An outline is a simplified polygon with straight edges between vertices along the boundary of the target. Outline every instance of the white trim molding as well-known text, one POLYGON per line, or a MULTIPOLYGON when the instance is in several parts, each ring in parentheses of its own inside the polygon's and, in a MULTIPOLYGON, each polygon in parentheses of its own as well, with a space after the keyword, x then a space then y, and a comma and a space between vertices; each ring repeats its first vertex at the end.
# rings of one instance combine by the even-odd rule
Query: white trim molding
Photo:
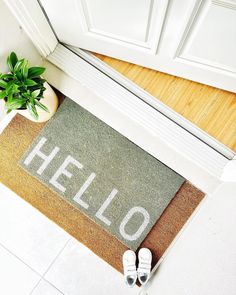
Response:
POLYGON ((224 168, 221 176, 221 180, 224 182, 236 182, 236 155, 232 160, 227 163, 227 164, 224 168))
POLYGON ((58 41, 45 16, 38 1, 26 0, 4 0, 6 4, 9 8, 18 21, 34 44, 42 56, 45 57, 54 51, 55 48, 58 43, 58 41))

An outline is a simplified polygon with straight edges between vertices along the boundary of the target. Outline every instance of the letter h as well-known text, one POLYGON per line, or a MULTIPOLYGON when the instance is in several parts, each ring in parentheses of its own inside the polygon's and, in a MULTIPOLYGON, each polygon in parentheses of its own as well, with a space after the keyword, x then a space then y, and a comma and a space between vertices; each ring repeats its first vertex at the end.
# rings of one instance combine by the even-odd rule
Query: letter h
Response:
POLYGON ((60 149, 58 148, 60 147, 55 147, 49 155, 45 155, 45 154, 41 152, 41 149, 47 140, 45 137, 42 137, 38 143, 30 153, 24 161, 24 163, 27 167, 29 165, 34 158, 36 156, 37 156, 44 160, 44 161, 37 171, 37 174, 41 175, 46 168, 53 159, 60 149))

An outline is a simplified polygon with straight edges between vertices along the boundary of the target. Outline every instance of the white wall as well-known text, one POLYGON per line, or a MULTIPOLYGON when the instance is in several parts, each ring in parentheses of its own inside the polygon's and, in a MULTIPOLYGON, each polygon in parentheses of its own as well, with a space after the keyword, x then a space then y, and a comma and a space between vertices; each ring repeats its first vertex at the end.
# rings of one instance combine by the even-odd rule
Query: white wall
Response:
MULTIPOLYGON (((11 13, 6 5, 3 0, 0 0, 0 17, 1 21, 0 32, 0 72, 4 72, 7 71, 6 58, 11 51, 15 51, 20 57, 24 57, 28 59, 32 65, 39 65, 42 63, 42 59, 29 38, 24 32, 19 25, 17 21, 11 13)), ((4 101, 0 100, 0 121, 4 115, 3 102, 4 101)))

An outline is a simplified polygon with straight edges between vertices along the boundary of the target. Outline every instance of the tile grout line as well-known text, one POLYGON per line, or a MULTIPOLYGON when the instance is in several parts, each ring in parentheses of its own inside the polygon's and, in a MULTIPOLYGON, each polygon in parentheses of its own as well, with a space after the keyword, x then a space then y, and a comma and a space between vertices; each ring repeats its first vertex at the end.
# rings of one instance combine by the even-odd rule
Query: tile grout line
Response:
POLYGON ((49 284, 59 292, 63 295, 65 294, 61 292, 63 291, 60 290, 55 286, 47 280, 45 278, 41 277, 37 284, 36 284, 29 294, 30 295, 34 294, 33 293, 37 288, 42 281, 45 281, 49 284))
POLYGON ((5 246, 0 242, 0 247, 1 247, 13 256, 19 261, 29 268, 36 274, 37 274, 41 279, 42 275, 29 265, 19 257, 13 252, 5 246))
POLYGON ((43 274, 42 277, 43 279, 47 273, 52 266, 55 262, 57 259, 61 254, 64 250, 68 244, 68 243, 74 238, 70 237, 69 238, 66 242, 65 244, 58 253, 50 264, 49 266, 43 274))
POLYGON ((29 295, 31 295, 39 285, 43 278, 41 277, 40 279, 30 292, 29 295))
POLYGON ((63 295, 66 295, 64 293, 53 284, 46 279, 44 278, 43 277, 40 281, 44 280, 45 281, 53 287, 59 292, 63 295))
POLYGON ((0 242, 0 247, 1 247, 5 250, 10 254, 15 257, 15 258, 26 266, 37 275, 39 276, 39 280, 35 286, 34 287, 29 294, 29 295, 33 294, 32 293, 37 287, 42 280, 43 279, 48 282, 48 283, 54 287, 63 294, 62 292, 49 282, 44 278, 45 275, 53 264, 63 251, 64 249, 67 245, 72 239, 72 237, 69 237, 69 238, 65 244, 62 248, 58 253, 44 273, 42 275, 29 265, 8 248, 1 243, 0 242))
POLYGON ((44 280, 47 282, 61 293, 63 294, 57 287, 52 284, 47 280, 46 281, 45 276, 52 266, 63 251, 71 240, 72 240, 72 237, 69 237, 69 238, 65 244, 58 253, 50 264, 48 268, 46 270, 42 275, 39 281, 32 290, 29 294, 30 295, 32 295, 35 290, 43 279, 44 280))

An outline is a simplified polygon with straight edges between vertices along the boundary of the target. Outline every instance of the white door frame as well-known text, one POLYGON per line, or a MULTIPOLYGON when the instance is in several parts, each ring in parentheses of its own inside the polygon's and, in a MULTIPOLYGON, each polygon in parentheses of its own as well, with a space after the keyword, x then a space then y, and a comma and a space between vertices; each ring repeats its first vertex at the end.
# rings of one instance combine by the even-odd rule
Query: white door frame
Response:
MULTIPOLYGON (((48 81, 63 93, 73 99, 82 106, 125 136, 183 176, 206 193, 211 193, 219 186, 225 167, 230 170, 235 164, 235 153, 172 110, 98 59, 85 51, 65 46, 59 43, 38 1, 24 0, 4 0, 45 60, 47 68, 45 76, 48 81)), ((223 180, 228 181, 224 173, 223 180)))

